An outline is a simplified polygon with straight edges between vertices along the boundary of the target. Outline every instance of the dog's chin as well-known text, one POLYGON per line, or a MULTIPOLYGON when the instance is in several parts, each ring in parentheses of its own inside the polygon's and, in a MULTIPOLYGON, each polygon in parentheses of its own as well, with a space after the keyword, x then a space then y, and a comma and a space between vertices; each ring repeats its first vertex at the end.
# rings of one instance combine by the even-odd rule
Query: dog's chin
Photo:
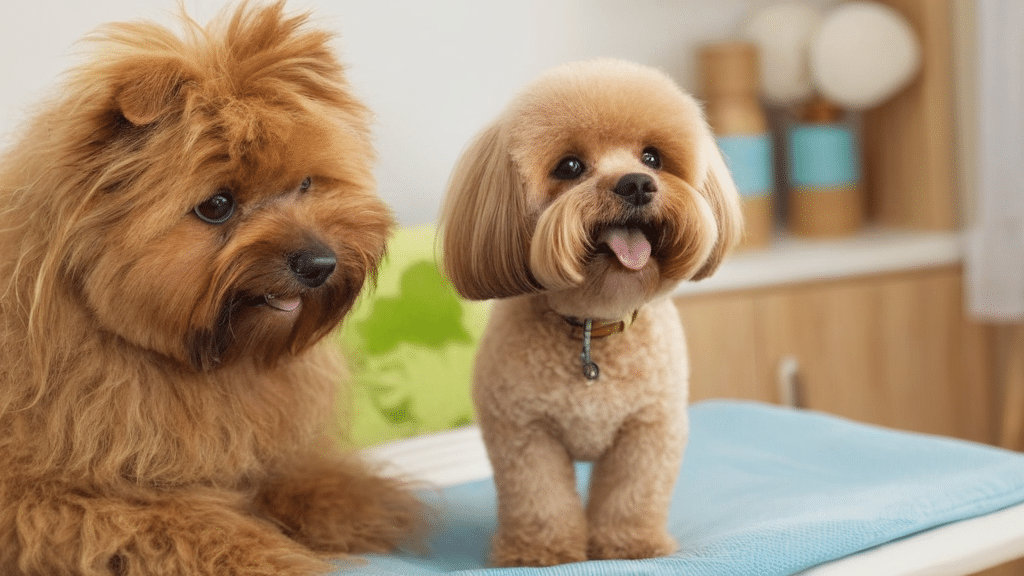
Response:
POLYGON ((556 312, 564 316, 605 320, 616 320, 627 316, 658 295, 666 291, 660 272, 659 262, 654 258, 650 258, 638 269, 633 269, 619 261, 618 257, 599 247, 587 260, 584 282, 578 286, 566 289, 547 291, 546 296, 550 307, 556 312))
POLYGON ((268 305, 263 297, 245 297, 233 299, 222 307, 220 317, 214 326, 194 330, 187 339, 186 348, 189 363, 198 371, 209 372, 232 364, 244 357, 250 357, 271 365, 285 348, 301 312, 301 304, 291 310, 279 310, 268 305))
POLYGON ((225 301, 213 326, 193 331, 186 344, 190 364, 198 371, 210 371, 224 367, 247 358, 259 365, 273 366, 282 356, 297 353, 316 341, 337 324, 351 303, 350 288, 342 283, 338 285, 327 285, 304 294, 285 295, 265 294, 258 295, 236 294, 225 301))

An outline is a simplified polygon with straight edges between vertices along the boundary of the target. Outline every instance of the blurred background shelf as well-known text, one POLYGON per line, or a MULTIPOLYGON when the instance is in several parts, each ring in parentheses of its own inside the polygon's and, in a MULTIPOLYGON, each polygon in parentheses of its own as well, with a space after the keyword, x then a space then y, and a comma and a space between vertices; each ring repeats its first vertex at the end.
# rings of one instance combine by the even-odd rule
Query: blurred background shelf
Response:
POLYGON ((965 191, 970 157, 958 148, 970 132, 958 123, 954 96, 971 77, 955 65, 970 43, 957 38, 966 28, 952 26, 954 0, 880 0, 908 21, 921 45, 919 73, 899 94, 862 115, 861 148, 866 227, 844 236, 810 239, 776 231, 764 247, 737 251, 707 280, 682 285, 673 295, 688 336, 692 400, 714 397, 747 398, 815 409, 886 426, 996 443, 1000 440, 1001 403, 1006 393, 994 354, 993 330, 964 312, 964 206, 971 206, 965 191))
POLYGON ((853 236, 830 239, 808 239, 797 237, 778 231, 770 244, 764 248, 740 251, 731 256, 714 275, 703 281, 682 284, 675 292, 675 296, 689 296, 719 292, 784 286, 790 284, 844 279, 854 277, 907 271, 960 264, 963 256, 962 233, 956 230, 934 231, 918 231, 875 226, 853 236))

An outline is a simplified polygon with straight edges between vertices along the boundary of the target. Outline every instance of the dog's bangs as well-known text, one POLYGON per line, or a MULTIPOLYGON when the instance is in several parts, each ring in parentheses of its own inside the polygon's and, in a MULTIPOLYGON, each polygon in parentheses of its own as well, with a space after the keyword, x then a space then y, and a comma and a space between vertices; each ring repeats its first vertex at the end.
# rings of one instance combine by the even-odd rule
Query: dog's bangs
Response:
POLYGON ((679 193, 667 194, 661 206, 661 219, 662 239, 659 245, 654 248, 655 252, 664 256, 661 260, 661 270, 664 277, 671 280, 682 280, 692 277, 708 259, 718 240, 718 226, 712 209, 705 198, 680 180, 678 184, 684 188, 679 193))

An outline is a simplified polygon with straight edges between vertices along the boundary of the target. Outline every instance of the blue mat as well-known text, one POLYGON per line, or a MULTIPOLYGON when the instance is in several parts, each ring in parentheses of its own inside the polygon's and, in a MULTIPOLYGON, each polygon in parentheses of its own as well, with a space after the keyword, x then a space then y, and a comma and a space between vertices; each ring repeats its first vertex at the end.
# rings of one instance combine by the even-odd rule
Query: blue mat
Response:
MULTIPOLYGON (((366 565, 339 569, 337 576, 429 576, 444 574, 501 576, 670 575, 771 576, 792 573, 943 524, 992 512, 1024 501, 1024 455, 964 441, 901 432, 855 423, 829 415, 742 402, 712 401, 691 405, 691 436, 672 504, 670 528, 682 547, 674 556, 640 561, 595 561, 538 569, 487 569, 486 560, 495 521, 494 487, 490 479, 451 487, 422 496, 441 511, 440 529, 429 539, 429 556, 411 554, 370 556, 366 565)), ((590 465, 579 464, 577 470, 581 492, 586 485, 590 465)))

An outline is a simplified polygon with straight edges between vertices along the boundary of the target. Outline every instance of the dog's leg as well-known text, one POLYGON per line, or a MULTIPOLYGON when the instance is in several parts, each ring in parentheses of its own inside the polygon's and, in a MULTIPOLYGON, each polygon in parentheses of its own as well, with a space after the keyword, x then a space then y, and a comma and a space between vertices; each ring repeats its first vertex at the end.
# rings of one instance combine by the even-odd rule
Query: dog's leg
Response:
POLYGON ((586 560, 586 525, 583 508, 575 487, 575 473, 569 456, 562 444, 545 431, 536 428, 514 435, 507 430, 494 434, 485 434, 494 471, 498 498, 498 528, 492 552, 492 562, 499 566, 545 566, 586 560))
POLYGON ((663 415, 640 415, 626 421, 620 429, 613 445, 595 462, 590 485, 587 513, 590 531, 587 556, 591 559, 620 559, 664 556, 675 551, 676 543, 666 530, 668 510, 676 477, 680 466, 685 439, 677 427, 670 425, 671 420, 663 415))
POLYGON ((418 502, 407 485, 402 481, 377 475, 356 457, 334 458, 312 455, 273 477, 261 487, 256 502, 260 512, 282 525, 289 536, 317 551, 334 554, 390 551, 411 540, 423 527, 424 506, 418 502))
POLYGON ((311 576, 331 571, 333 567, 285 535, 273 524, 246 513, 247 498, 240 493, 204 488, 155 491, 130 489, 116 495, 62 486, 36 485, 19 492, 16 506, 4 511, 2 520, 13 522, 15 539, 3 543, 0 571, 11 576, 33 576, 56 574, 99 576, 311 576))

